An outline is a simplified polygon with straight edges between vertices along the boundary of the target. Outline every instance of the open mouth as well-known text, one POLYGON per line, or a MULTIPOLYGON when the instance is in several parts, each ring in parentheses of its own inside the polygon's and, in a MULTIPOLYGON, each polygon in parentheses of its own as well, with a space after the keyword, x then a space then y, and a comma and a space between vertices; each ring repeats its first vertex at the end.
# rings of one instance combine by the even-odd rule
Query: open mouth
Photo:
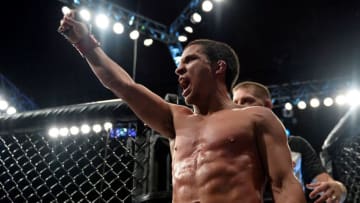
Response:
POLYGON ((179 84, 180 86, 183 90, 182 94, 184 97, 188 95, 190 91, 188 90, 190 90, 189 86, 190 88, 190 83, 189 79, 185 78, 179 78, 179 84))

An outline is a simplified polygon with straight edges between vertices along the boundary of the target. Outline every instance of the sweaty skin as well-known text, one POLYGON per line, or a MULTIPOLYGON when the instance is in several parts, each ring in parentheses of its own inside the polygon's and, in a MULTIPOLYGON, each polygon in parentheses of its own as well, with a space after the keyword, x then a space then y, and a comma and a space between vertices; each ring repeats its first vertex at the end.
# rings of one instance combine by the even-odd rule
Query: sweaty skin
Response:
MULTIPOLYGON (((271 111, 263 107, 257 107, 243 108, 233 103, 228 93, 229 89, 225 83, 227 62, 221 59, 211 63, 202 45, 194 44, 186 47, 183 52, 180 63, 175 72, 178 76, 179 84, 183 90, 182 94, 187 104, 192 105, 192 109, 187 107, 168 103, 145 87, 135 82, 124 69, 107 56, 99 46, 89 48, 83 53, 92 70, 103 85, 125 101, 139 119, 170 140, 172 157, 173 193, 173 203, 262 203, 262 195, 266 178, 270 181, 275 201, 281 203, 305 203, 304 197, 299 183, 292 172, 290 153, 283 127, 277 118, 271 111)), ((69 30, 65 37, 72 43, 84 42, 83 39, 89 40, 87 26, 75 20, 73 11, 61 20, 59 30, 69 30)), ((217 45, 212 41, 213 46, 217 45)))
POLYGON ((171 140, 171 149, 173 157, 173 203, 190 202, 219 203, 220 202, 244 202, 255 203, 262 202, 262 192, 265 181, 265 177, 256 143, 257 136, 262 136, 256 133, 255 127, 260 118, 251 113, 251 109, 232 109, 220 111, 210 116, 193 115, 191 111, 181 115, 176 116, 176 138, 171 140))

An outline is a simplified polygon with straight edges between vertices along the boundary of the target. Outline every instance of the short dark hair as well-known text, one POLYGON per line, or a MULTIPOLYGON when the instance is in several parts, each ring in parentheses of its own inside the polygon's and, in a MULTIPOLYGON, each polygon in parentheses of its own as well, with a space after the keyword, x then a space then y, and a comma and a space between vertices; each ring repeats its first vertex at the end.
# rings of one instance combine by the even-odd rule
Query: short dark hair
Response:
POLYGON ((232 88, 235 84, 238 78, 240 69, 239 60, 237 55, 235 51, 228 44, 221 42, 213 40, 207 39, 198 39, 193 41, 189 42, 185 48, 191 45, 200 45, 202 46, 202 50, 206 56, 207 56, 211 63, 212 64, 216 63, 220 60, 224 60, 227 65, 225 77, 225 81, 226 85, 228 91, 231 92, 232 88))
POLYGON ((250 81, 243 81, 245 82, 241 82, 237 84, 236 84, 232 90, 233 92, 237 90, 238 89, 253 89, 256 97, 266 99, 271 99, 271 94, 269 90, 266 86, 256 82, 250 81))

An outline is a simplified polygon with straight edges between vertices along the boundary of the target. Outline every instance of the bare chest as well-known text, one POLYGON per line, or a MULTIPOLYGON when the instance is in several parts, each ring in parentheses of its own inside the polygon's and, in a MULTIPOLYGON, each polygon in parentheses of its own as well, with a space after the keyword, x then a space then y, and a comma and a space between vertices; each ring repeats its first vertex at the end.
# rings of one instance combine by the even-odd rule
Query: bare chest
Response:
POLYGON ((254 122, 250 119, 240 115, 227 113, 206 117, 198 117, 194 116, 177 121, 176 136, 172 150, 178 158, 185 157, 190 157, 195 154, 209 152, 216 152, 233 155, 240 153, 245 150, 249 150, 253 145, 255 141, 254 126, 254 122))

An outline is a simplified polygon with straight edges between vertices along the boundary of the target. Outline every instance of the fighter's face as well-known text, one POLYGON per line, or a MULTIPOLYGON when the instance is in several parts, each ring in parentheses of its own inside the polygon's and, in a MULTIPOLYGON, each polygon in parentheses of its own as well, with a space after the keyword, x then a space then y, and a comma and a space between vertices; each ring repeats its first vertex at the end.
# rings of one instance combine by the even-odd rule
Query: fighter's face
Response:
POLYGON ((250 89, 238 88, 237 90, 233 91, 233 101, 237 104, 239 104, 243 106, 265 106, 265 101, 264 101, 260 98, 256 97, 252 89, 250 89))
POLYGON ((194 104, 194 99, 204 94, 209 87, 209 85, 207 89, 205 85, 211 83, 212 77, 211 63, 203 52, 200 45, 191 45, 185 49, 182 55, 180 63, 178 67, 175 72, 179 77, 178 79, 180 87, 183 89, 182 94, 185 99, 186 103, 190 104, 194 104))

